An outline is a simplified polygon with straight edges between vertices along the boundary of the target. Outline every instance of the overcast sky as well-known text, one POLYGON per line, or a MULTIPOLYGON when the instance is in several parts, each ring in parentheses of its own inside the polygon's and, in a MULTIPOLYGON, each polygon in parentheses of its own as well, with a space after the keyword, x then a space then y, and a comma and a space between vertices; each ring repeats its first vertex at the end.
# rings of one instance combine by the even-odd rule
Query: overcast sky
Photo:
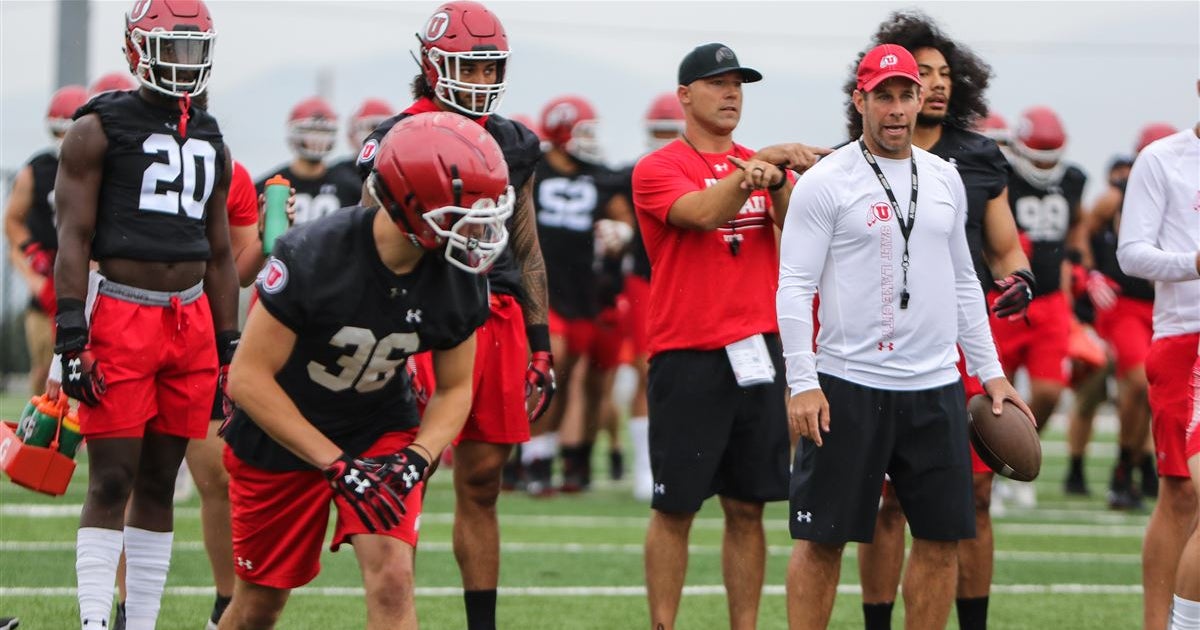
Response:
MULTIPOLYGON (((743 121, 734 138, 752 147, 784 140, 831 145, 844 139, 841 85, 855 56, 890 10, 917 6, 932 15, 954 37, 974 48, 996 71, 989 97, 994 109, 1012 121, 1027 105, 1046 104, 1060 111, 1069 135, 1068 158, 1079 163, 1098 183, 1107 160, 1116 153, 1129 152, 1141 125, 1153 120, 1191 127, 1200 116, 1195 84, 1200 73, 1200 2, 943 2, 938 3, 688 2, 489 2, 506 27, 513 51, 503 113, 536 114, 549 97, 574 92, 592 100, 602 119, 602 138, 611 162, 632 161, 643 149, 642 115, 658 92, 673 90, 678 62, 692 46, 716 40, 732 46, 743 64, 762 70, 766 80, 746 87, 743 121)), ((417 69, 409 55, 416 32, 438 5, 433 2, 353 2, 208 0, 219 33, 210 99, 233 153, 256 175, 287 159, 283 125, 291 105, 316 91, 322 71, 330 78, 327 95, 340 115, 348 114, 364 97, 380 96, 399 106, 409 103, 408 82, 417 69)), ((57 2, 0 0, 0 168, 14 169, 48 140, 41 120, 54 85, 57 2)), ((126 2, 92 1, 89 78, 124 67, 120 50, 126 2)))

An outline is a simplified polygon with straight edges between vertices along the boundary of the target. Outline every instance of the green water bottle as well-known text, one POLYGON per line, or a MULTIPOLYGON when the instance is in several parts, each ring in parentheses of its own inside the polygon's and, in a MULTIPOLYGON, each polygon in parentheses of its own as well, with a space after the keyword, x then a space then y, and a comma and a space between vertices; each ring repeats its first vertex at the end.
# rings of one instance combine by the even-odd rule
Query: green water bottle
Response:
POLYGON ((75 411, 71 411, 62 421, 62 427, 59 433, 59 440, 58 451, 68 457, 74 459, 78 449, 83 440, 80 430, 78 419, 75 411))
POLYGON ((268 255, 272 253, 275 240, 288 229, 287 204, 291 188, 289 180, 277 174, 266 181, 265 190, 264 228, 262 237, 264 254, 268 255))
POLYGON ((34 416, 37 410, 37 405, 41 397, 39 396, 31 399, 24 408, 19 417, 16 434, 21 441, 25 442, 28 435, 32 434, 33 430, 34 416))
POLYGON ((65 412, 61 405, 55 401, 51 401, 42 396, 38 402, 24 433, 21 438, 26 445, 40 447, 48 447, 58 432, 59 419, 65 412))

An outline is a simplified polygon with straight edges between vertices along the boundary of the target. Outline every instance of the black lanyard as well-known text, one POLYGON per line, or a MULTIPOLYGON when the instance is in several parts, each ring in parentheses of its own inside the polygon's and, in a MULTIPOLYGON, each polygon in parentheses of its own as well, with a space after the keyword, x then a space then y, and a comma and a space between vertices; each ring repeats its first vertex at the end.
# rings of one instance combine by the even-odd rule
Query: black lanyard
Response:
POLYGON ((902 287, 900 295, 900 309, 907 309, 910 295, 907 289, 907 274, 910 262, 909 251, 909 239, 915 222, 918 194, 918 175, 915 163, 915 156, 910 156, 910 161, 912 172, 911 182, 912 186, 910 202, 906 221, 900 212, 897 201, 887 180, 862 138, 857 141, 865 159, 874 171, 886 194, 900 228, 904 241, 904 249, 902 257, 902 287))

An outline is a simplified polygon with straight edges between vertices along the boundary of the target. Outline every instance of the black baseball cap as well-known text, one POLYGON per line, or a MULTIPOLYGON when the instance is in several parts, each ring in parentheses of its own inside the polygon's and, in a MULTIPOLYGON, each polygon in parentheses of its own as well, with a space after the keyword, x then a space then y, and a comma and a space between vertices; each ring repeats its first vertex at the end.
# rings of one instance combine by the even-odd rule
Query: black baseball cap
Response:
POLYGON ((686 55, 679 66, 678 79, 680 85, 687 85, 699 79, 705 78, 728 72, 740 72, 743 82, 750 83, 762 80, 762 74, 753 69, 740 66, 735 53, 726 45, 719 43, 710 43, 696 47, 686 55))

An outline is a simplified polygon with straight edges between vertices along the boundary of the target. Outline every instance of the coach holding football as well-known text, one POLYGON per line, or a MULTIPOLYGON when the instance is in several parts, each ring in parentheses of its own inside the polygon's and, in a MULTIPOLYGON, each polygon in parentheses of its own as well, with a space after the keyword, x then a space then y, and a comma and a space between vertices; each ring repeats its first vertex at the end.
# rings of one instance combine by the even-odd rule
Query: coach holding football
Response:
POLYGON ((722 562, 732 629, 755 628, 765 566, 765 541, 762 525, 763 503, 787 497, 789 439, 786 420, 784 371, 773 300, 777 283, 776 225, 781 225, 793 185, 785 170, 805 171, 823 151, 796 144, 777 145, 755 152, 733 142, 732 135, 741 117, 743 84, 762 80, 760 72, 741 66, 730 47, 711 42, 688 52, 679 67, 677 95, 686 115, 684 136, 640 160, 633 172, 634 205, 652 270, 648 326, 650 363, 648 389, 649 437, 653 478, 652 515, 646 538, 645 565, 652 628, 673 629, 688 561, 688 534, 695 514, 707 498, 719 494, 726 521, 722 562))
POLYGON ((871 542, 884 473, 889 474, 915 539, 903 587, 907 628, 944 628, 955 593, 956 542, 976 535, 963 387, 956 366, 956 341, 965 354, 969 373, 979 376, 998 413, 1004 399, 1011 400, 1033 418, 1003 374, 989 331, 985 304, 965 237, 967 202, 963 183, 954 166, 911 144, 922 95, 917 63, 906 49, 886 43, 867 52, 858 67, 854 104, 863 117, 864 135, 824 159, 796 183, 783 231, 777 307, 791 393, 787 418, 801 437, 795 456, 790 491, 790 530, 795 542, 787 581, 789 628, 826 628, 832 608, 846 541, 871 542), (818 350, 813 351, 813 296, 820 291, 818 350))

